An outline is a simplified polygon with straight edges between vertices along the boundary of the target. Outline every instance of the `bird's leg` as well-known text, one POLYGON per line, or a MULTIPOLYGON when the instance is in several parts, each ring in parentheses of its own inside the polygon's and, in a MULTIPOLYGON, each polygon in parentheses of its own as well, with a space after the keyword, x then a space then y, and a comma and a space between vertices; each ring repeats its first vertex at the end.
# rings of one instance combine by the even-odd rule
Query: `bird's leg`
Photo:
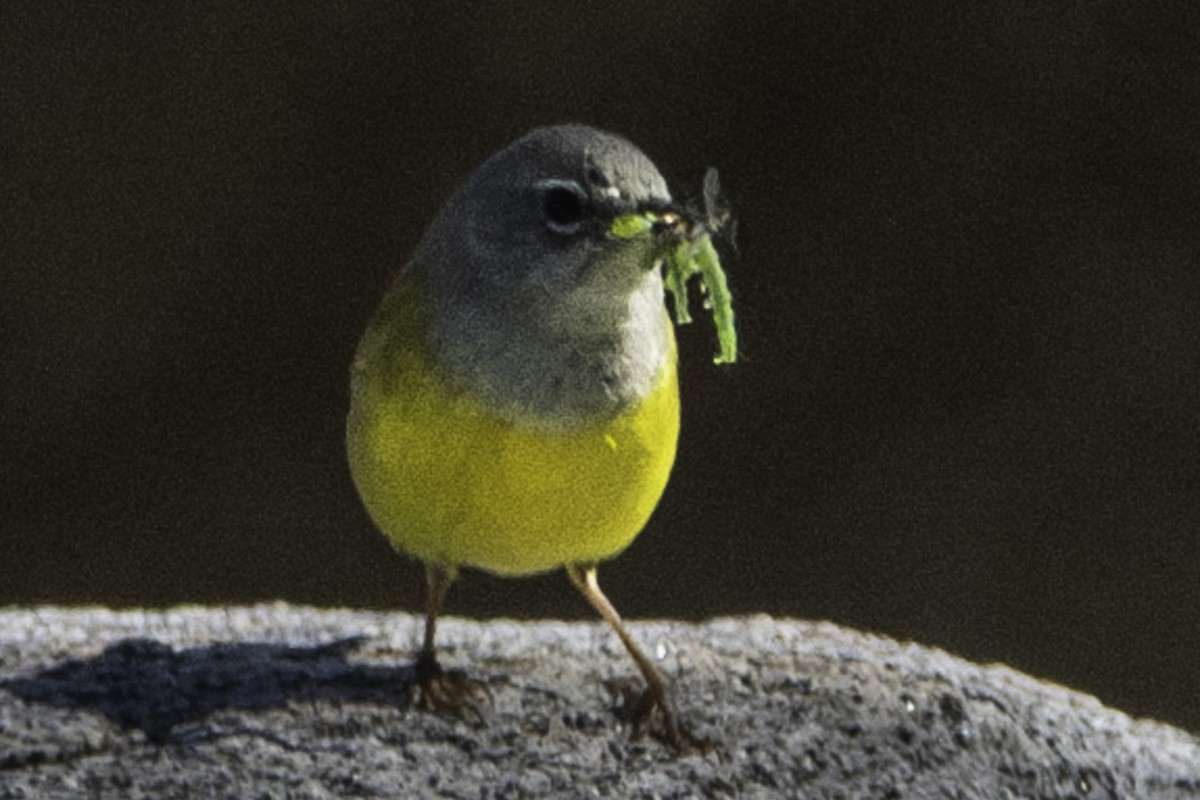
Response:
POLYGON ((656 708, 660 713, 663 729, 663 739, 678 750, 693 743, 693 739, 679 725, 667 683, 653 663, 634 640, 624 625, 618 613, 599 587, 596 568, 592 566, 567 565, 566 569, 572 582, 615 632, 639 669, 647 687, 633 705, 631 712, 635 725, 640 725, 652 715, 656 708))
POLYGON ((484 684, 470 679, 460 670, 443 670, 437 659, 435 643, 437 620, 442 608, 446 594, 455 576, 454 569, 430 563, 427 567, 427 608, 423 644, 415 664, 416 682, 419 691, 418 704, 423 710, 456 713, 466 717, 468 711, 480 720, 484 719, 483 709, 491 706, 491 695, 484 684))
POLYGON ((426 611, 423 644, 416 662, 417 681, 422 687, 434 676, 442 674, 441 668, 437 662, 435 641, 436 635, 437 619, 441 612, 448 589, 455 577, 452 570, 439 565, 430 564, 426 565, 427 592, 426 611))

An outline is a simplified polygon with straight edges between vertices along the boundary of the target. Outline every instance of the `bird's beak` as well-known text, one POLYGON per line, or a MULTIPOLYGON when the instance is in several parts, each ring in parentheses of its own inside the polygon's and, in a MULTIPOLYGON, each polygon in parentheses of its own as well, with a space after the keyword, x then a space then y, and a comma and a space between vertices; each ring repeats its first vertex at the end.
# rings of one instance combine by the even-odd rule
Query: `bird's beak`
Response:
POLYGON ((637 211, 620 215, 614 218, 608 229, 608 236, 619 239, 653 238, 678 241, 690 236, 690 232, 695 223, 683 209, 673 203, 660 201, 646 204, 637 211))

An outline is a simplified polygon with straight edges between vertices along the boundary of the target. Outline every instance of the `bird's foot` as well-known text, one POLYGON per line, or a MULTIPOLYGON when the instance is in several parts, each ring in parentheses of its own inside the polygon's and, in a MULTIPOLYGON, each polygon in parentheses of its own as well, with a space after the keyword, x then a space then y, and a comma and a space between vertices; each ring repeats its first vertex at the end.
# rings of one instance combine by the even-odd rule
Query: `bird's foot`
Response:
POLYGON ((421 710, 458 715, 463 718, 474 717, 475 721, 482 723, 492 708, 492 695, 484 683, 471 679, 462 670, 444 670, 432 653, 421 653, 415 663, 417 695, 416 704, 421 710))
POLYGON ((694 736, 679 722, 677 713, 668 690, 662 684, 652 684, 643 688, 641 682, 633 678, 606 681, 605 686, 614 700, 619 699, 618 716, 633 726, 633 734, 635 738, 647 732, 680 753, 693 751, 708 752, 714 743, 694 736))

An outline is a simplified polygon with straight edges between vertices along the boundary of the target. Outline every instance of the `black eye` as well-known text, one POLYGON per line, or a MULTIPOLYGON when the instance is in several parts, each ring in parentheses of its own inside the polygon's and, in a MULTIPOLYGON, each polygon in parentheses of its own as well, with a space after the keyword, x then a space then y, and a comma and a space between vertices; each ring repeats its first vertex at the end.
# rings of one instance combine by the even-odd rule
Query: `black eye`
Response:
POLYGON ((547 226, 556 233, 567 235, 575 233, 580 229, 583 220, 587 213, 589 205, 587 195, 577 183, 569 181, 546 181, 541 185, 542 197, 542 208, 547 226))

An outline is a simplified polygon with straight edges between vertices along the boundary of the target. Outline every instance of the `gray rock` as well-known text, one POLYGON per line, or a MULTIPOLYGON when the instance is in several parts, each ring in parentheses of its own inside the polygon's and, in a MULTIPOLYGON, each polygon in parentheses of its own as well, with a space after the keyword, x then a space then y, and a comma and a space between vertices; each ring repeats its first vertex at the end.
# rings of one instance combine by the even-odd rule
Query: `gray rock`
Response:
POLYGON ((1200 741, 1167 725, 1132 719, 1088 697, 999 666, 972 665, 942 652, 821 624, 761 617, 714 620, 703 624, 644 622, 631 627, 673 680, 683 721, 709 746, 677 754, 623 720, 621 686, 634 670, 614 637, 601 624, 446 620, 440 630, 446 666, 461 667, 489 685, 494 705, 484 720, 451 718, 411 711, 411 649, 418 640, 421 621, 412 615, 268 606, 223 609, 185 608, 163 612, 43 609, 0 611, 0 798, 251 798, 293 800, 324 798, 769 798, 1200 798, 1200 741))

